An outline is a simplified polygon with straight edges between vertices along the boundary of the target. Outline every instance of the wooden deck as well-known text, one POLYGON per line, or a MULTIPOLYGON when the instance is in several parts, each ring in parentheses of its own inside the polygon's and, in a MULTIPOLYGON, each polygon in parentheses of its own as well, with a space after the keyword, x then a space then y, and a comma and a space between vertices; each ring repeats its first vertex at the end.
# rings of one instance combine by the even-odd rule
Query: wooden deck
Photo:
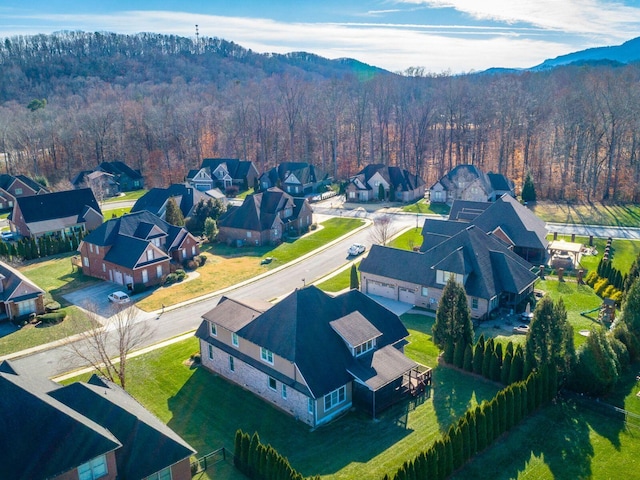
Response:
POLYGON ((408 393, 413 396, 416 396, 425 392, 426 388, 431 386, 432 380, 432 369, 423 365, 419 365, 405 374, 404 376, 402 386, 403 393, 408 393))

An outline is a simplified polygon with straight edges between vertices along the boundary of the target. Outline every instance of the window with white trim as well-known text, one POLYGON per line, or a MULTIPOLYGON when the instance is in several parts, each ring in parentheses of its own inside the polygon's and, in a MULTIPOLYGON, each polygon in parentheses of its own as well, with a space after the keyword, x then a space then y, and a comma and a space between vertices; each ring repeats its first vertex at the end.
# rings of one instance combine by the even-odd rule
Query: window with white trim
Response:
POLYGON ((213 347, 212 345, 208 345, 208 353, 209 359, 213 359, 213 347))
POLYGON ((324 410, 327 411, 345 402, 346 398, 346 388, 347 387, 343 386, 329 393, 324 396, 324 410))
POLYGON ((375 347, 375 339, 372 339, 359 345, 354 348, 354 352, 355 356, 358 356, 363 354, 371 350, 375 347))
POLYGON ((163 274, 163 270, 162 265, 158 265, 156 268, 156 276, 157 278, 161 278, 163 274))
POLYGON ((313 398, 309 397, 308 400, 308 413, 313 414, 314 412, 315 407, 315 403, 313 398))
POLYGON ((88 257, 83 257, 83 263, 85 267, 89 267, 89 261, 88 257))
POLYGON ((423 286, 421 289, 421 295, 424 297, 428 297, 428 287, 423 286))
POLYGON ((93 253, 93 245, 91 244, 89 244, 89 248, 91 253, 93 253))
POLYGON ((233 356, 229 355, 229 370, 233 372, 235 371, 235 361, 233 356))
POLYGON ((23 193, 23 189, 21 188, 15 188, 15 194, 16 196, 24 194, 23 193))
POLYGON ((282 398, 286 400, 287 398, 287 386, 284 384, 282 384, 281 390, 281 394, 282 398))
POLYGON ((275 391, 277 390, 277 381, 272 377, 268 377, 268 384, 269 388, 275 391))
POLYGON ((154 258, 154 251, 152 249, 148 249, 147 252, 147 261, 152 261, 154 258))
POLYGON ((194 256, 196 255, 196 247, 194 244, 191 249, 191 253, 193 257, 194 256))
POLYGON ((106 272, 106 266, 103 262, 102 264, 102 271, 105 272, 106 272))
POLYGON ((232 342, 233 346, 238 347, 239 345, 239 339, 237 333, 232 333, 232 342))
POLYGON ((145 269, 143 269, 141 273, 142 273, 142 283, 147 283, 148 281, 148 271, 145 269))
POLYGON ((144 479, 145 480, 171 480, 172 478, 171 469, 170 467, 166 467, 160 471, 149 476, 144 479))
POLYGON ((217 325, 214 323, 210 323, 210 332, 212 336, 217 336, 217 325))
POLYGON ((273 357, 273 352, 263 347, 260 347, 260 355, 262 360, 268 363, 273 365, 274 362, 273 357))
POLYGON ((479 305, 478 298, 474 297, 472 299, 472 309, 478 309, 479 305))
POLYGON ((79 480, 94 480, 100 478, 108 474, 106 457, 105 455, 101 455, 78 467, 78 474, 79 480))

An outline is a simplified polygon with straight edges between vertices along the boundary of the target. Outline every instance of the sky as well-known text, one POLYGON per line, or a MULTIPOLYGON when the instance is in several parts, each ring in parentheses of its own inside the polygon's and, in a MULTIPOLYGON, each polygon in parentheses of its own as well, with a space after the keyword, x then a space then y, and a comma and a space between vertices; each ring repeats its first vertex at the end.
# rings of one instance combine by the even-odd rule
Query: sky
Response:
POLYGON ((262 53, 311 52, 331 59, 348 57, 395 72, 401 72, 410 67, 422 67, 428 73, 466 73, 494 67, 523 68, 535 66, 547 59, 592 47, 618 45, 640 35, 640 0, 334 0, 307 1, 303 0, 33 0, 1 0, 0 5, 0 37, 5 38, 17 35, 47 34, 65 30, 133 34, 141 32, 172 34, 195 38, 196 26, 200 37, 218 37, 262 53))

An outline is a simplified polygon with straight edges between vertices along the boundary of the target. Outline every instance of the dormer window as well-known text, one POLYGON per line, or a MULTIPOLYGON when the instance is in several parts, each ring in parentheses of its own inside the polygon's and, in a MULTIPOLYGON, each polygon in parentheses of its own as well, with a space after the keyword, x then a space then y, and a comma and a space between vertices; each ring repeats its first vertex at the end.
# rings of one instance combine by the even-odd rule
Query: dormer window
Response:
POLYGON ((152 261, 154 258, 154 253, 152 249, 148 249, 150 250, 147 250, 147 261, 152 261))
POLYGON ((441 270, 436 270, 436 281, 438 284, 445 285, 450 277, 453 276, 454 280, 461 285, 464 285, 464 279, 462 274, 458 274, 441 270))
POLYGON ((375 348, 375 339, 371 339, 366 342, 355 347, 353 350, 356 357, 372 350, 375 348))
POLYGON ((260 351, 261 359, 266 362, 272 365, 273 365, 274 361, 273 356, 273 352, 261 346, 260 351))
POLYGON ((283 210, 283 218, 287 218, 291 216, 292 214, 292 208, 287 208, 283 210))

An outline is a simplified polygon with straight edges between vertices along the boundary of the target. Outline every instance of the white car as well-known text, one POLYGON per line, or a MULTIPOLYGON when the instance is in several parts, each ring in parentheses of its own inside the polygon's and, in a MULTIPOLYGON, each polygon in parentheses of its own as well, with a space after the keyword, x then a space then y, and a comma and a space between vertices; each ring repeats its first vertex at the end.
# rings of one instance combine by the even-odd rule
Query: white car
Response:
POLYGON ((111 302, 118 304, 125 304, 130 302, 130 297, 125 293, 121 291, 117 291, 108 295, 108 300, 111 302))
POLYGON ((0 238, 5 241, 12 240, 14 237, 14 233, 10 231, 4 231, 0 233, 0 238))
POLYGON ((513 328, 513 333, 520 334, 527 334, 529 330, 529 326, 527 325, 519 325, 513 328))
POLYGON ((355 243, 357 244, 352 244, 348 250, 348 255, 351 256, 355 256, 361 254, 365 252, 366 248, 364 245, 355 243))

